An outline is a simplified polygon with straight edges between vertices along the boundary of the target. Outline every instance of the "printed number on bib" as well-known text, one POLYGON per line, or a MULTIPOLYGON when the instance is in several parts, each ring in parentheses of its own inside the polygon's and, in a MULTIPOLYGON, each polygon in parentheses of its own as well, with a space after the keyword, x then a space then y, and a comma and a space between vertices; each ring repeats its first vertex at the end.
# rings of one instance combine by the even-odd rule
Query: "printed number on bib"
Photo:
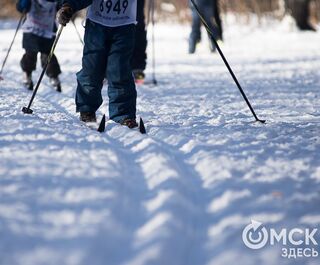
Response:
POLYGON ((114 4, 112 0, 106 0, 108 1, 102 0, 101 1, 100 6, 100 10, 101 12, 105 12, 108 14, 111 12, 117 13, 119 16, 122 12, 123 15, 125 13, 127 9, 129 4, 128 0, 117 0, 114 4))

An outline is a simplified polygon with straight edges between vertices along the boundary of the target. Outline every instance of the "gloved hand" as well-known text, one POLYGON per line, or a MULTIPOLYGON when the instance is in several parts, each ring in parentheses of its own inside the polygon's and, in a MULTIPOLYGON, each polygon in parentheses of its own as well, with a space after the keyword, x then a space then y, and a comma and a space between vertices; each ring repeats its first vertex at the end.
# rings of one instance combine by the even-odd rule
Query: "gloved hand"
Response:
POLYGON ((29 11, 31 7, 31 0, 19 0, 16 5, 16 9, 20 12, 22 13, 26 13, 29 12, 29 11))
POLYGON ((59 23, 64 26, 69 22, 73 15, 73 11, 71 6, 67 3, 64 3, 60 9, 57 13, 57 18, 59 23))

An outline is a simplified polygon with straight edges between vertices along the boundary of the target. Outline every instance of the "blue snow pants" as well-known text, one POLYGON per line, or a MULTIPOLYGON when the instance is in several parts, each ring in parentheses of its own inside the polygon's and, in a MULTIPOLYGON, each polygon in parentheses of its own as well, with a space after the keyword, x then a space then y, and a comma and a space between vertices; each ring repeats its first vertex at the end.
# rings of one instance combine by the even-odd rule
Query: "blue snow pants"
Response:
POLYGON ((83 53, 82 64, 82 68, 77 74, 78 87, 76 93, 76 108, 77 112, 95 112, 99 108, 103 101, 101 93, 104 78, 106 77, 108 81, 109 111, 109 118, 117 122, 121 122, 126 118, 136 119, 136 100, 137 94, 133 77, 130 63, 135 41, 135 26, 134 24, 117 27, 107 27, 93 22, 88 19, 86 25, 84 39, 85 44, 83 53))

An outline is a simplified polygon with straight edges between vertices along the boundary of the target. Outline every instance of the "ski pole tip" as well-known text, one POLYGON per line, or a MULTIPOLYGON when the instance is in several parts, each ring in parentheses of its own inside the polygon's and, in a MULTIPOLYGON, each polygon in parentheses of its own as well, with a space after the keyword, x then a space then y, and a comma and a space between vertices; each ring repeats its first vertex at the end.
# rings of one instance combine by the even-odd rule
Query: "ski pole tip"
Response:
POLYGON ((263 124, 267 123, 266 122, 266 120, 263 120, 257 119, 257 121, 263 124))
POLYGON ((23 113, 26 114, 32 114, 33 112, 33 110, 27 107, 23 107, 22 110, 23 113))

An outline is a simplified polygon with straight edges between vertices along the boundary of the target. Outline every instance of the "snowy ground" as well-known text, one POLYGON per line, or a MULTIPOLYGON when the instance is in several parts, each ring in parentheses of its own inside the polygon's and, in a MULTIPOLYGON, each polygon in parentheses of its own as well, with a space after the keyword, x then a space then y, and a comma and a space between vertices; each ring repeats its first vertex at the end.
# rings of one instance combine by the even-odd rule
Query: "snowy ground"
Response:
MULTIPOLYGON (((258 250, 247 249, 242 240, 242 230, 253 219, 263 222, 266 227, 278 229, 295 227, 312 228, 319 227, 320 183, 320 64, 320 33, 300 33, 282 25, 272 24, 262 28, 237 26, 233 23, 226 26, 226 40, 222 48, 240 80, 259 117, 267 119, 267 125, 255 124, 242 98, 218 55, 208 53, 206 40, 199 48, 199 52, 191 56, 186 54, 189 27, 173 25, 160 25, 156 28, 157 68, 158 86, 145 85, 139 87, 138 114, 145 119, 148 132, 147 137, 108 122, 106 133, 100 134, 86 128, 78 122, 78 115, 74 112, 75 74, 80 68, 81 46, 73 27, 69 25, 64 31, 56 53, 62 65, 63 94, 58 94, 49 87, 46 77, 33 104, 34 115, 26 116, 21 111, 32 95, 22 88, 19 60, 23 52, 20 46, 21 38, 19 34, 4 72, 5 80, 0 85, 0 265, 70 264, 165 265, 240 264, 319 264, 319 258, 306 258, 288 259, 281 257, 281 245, 271 246, 258 250)), ((14 32, 15 23, 1 21, 0 26, 0 53, 1 63, 14 32)), ((104 88, 105 102, 99 113, 99 118, 107 109, 106 88, 104 88)), ((35 82, 40 74, 39 69, 34 75, 35 82)), ((151 68, 147 72, 150 79, 151 68)))

